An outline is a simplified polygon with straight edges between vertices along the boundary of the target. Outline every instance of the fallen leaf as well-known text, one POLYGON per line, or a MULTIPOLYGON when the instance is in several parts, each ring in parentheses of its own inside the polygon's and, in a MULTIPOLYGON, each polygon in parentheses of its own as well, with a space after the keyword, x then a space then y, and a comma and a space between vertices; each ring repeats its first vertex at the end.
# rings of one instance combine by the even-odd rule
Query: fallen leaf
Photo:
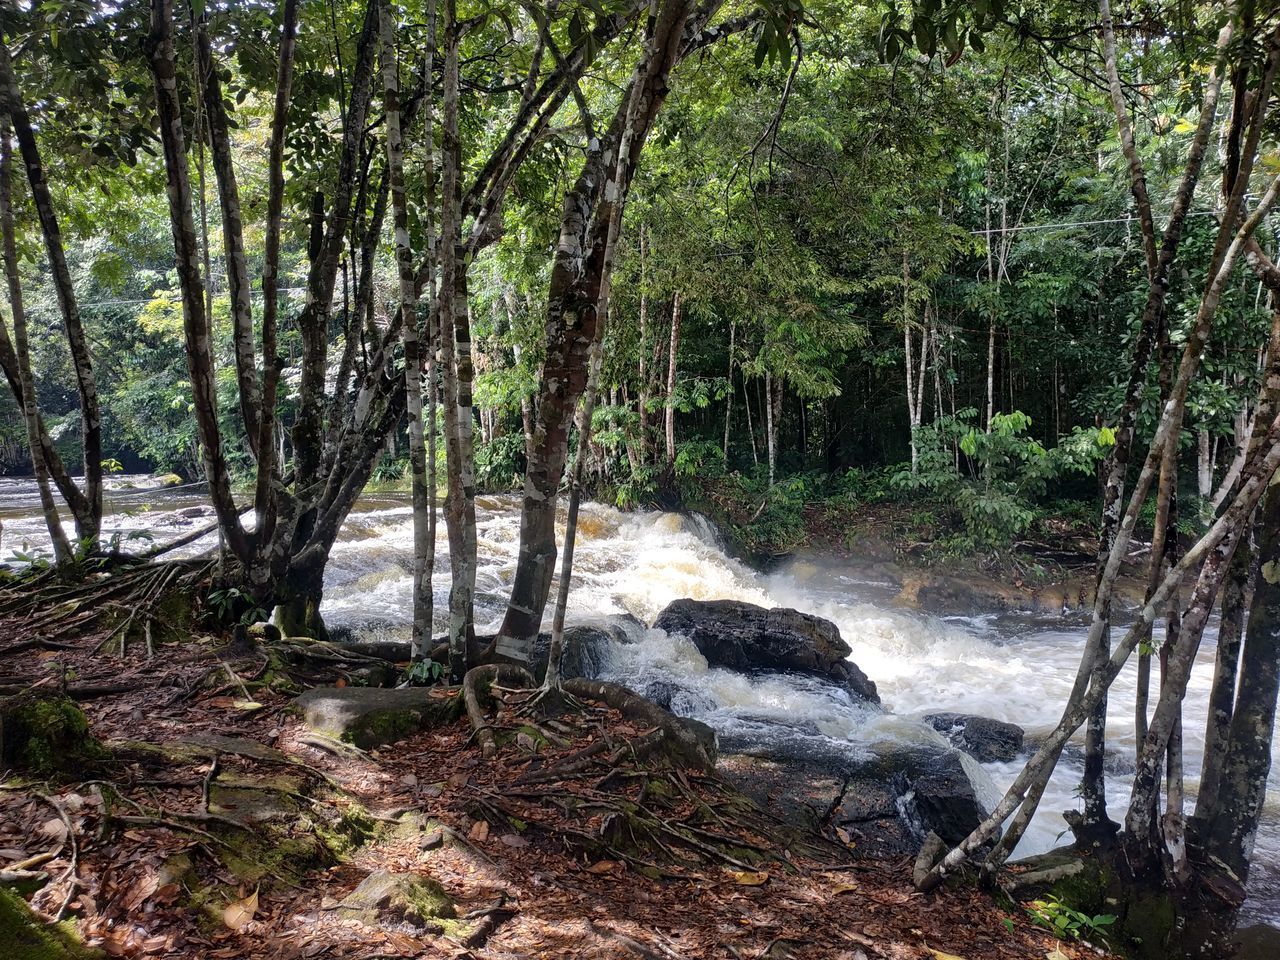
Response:
POLYGON ((499 838, 502 843, 513 848, 526 848, 530 846, 529 842, 517 834, 506 834, 499 838))
POLYGON ((730 874, 738 885, 755 886, 761 886, 769 880, 769 873, 764 871, 735 871, 730 874))
POLYGON ((66 837, 67 833, 67 826, 61 818, 54 818, 45 822, 40 829, 41 833, 54 839, 62 839, 66 837))
POLYGON ((1070 960, 1072 959, 1059 948, 1056 947, 1046 955, 1046 960, 1070 960))
POLYGON ((223 912, 223 922, 229 928, 238 932, 242 932, 252 920, 258 907, 258 894, 256 888, 253 893, 241 900, 234 901, 226 906, 223 912))
POLYGON ((965 958, 938 950, 932 948, 931 952, 934 956, 935 960, 965 960, 965 958))
POLYGON ((619 862, 608 860, 601 860, 587 867, 586 872, 598 875, 620 871, 622 866, 619 862))
POLYGON ((488 822, 483 820, 478 820, 473 824, 468 833, 468 837, 472 840, 478 842, 483 842, 488 839, 490 826, 488 822))
POLYGON ((843 883, 835 885, 831 890, 832 895, 838 895, 855 891, 859 889, 858 884, 848 883, 843 883))
POLYGON ((231 705, 234 709, 245 712, 255 712, 264 709, 265 705, 259 702, 248 700, 239 699, 234 701, 231 705))

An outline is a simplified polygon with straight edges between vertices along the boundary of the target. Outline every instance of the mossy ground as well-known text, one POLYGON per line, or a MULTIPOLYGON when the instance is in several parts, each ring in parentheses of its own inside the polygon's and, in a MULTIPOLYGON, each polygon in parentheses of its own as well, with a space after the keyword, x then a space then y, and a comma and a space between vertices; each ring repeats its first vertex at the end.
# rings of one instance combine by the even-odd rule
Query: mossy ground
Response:
POLYGON ((90 732, 85 714, 73 701, 63 696, 34 696, 20 695, 0 704, 0 751, 5 765, 44 777, 79 773, 106 758, 107 754, 90 732))
POLYGON ((99 951, 90 950, 83 945, 76 933, 74 923, 68 922, 54 925, 46 924, 33 914, 25 902, 12 892, 0 886, 0 956, 7 960, 96 960, 105 956, 99 951))

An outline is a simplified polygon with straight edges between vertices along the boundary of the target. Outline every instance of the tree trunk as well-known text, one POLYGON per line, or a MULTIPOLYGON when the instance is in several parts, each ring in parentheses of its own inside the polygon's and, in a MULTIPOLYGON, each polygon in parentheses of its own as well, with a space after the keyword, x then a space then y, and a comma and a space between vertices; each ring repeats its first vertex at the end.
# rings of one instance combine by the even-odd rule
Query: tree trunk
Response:
POLYGON ((205 308, 204 287, 188 177, 188 161, 177 82, 175 53, 172 32, 172 0, 151 0, 151 32, 147 44, 155 85, 157 108, 168 183, 169 204, 177 271, 182 295, 185 343, 195 418, 210 495, 221 530, 232 553, 243 562, 249 562, 249 547, 232 494, 230 474, 223 454, 219 429, 211 331, 205 308))
POLYGON ((442 152, 441 283, 438 309, 445 380, 448 495, 446 505, 452 579, 450 595, 449 645, 450 675, 458 683, 467 669, 468 649, 474 634, 473 613, 476 551, 471 352, 467 297, 467 252, 461 241, 461 147, 459 139, 459 47, 462 33, 457 19, 456 0, 445 0, 443 30, 445 46, 442 94, 442 152))
POLYGON ((284 462, 284 431, 277 429, 275 410, 279 378, 284 366, 277 344, 279 258, 284 189, 283 156, 295 58, 299 0, 285 0, 283 7, 276 91, 268 153, 268 187, 262 276, 263 308, 262 321, 263 389, 259 411, 258 464, 255 487, 256 536, 260 546, 272 540, 276 516, 276 493, 272 481, 279 473, 284 462), (278 455, 275 447, 278 433, 280 446, 278 455))
POLYGON ((1261 573, 1256 579, 1240 663, 1240 677, 1217 787, 1207 821, 1200 826, 1205 852, 1221 861, 1243 882, 1248 876, 1257 829, 1266 795, 1277 701, 1280 690, 1280 578, 1276 572, 1280 567, 1280 496, 1272 486, 1263 505, 1259 526, 1258 561, 1261 573))
POLYGON ((767 459, 768 469, 768 482, 771 487, 775 483, 777 445, 775 405, 774 400, 774 386, 772 373, 766 371, 764 379, 765 399, 766 433, 767 459))
POLYGON ((666 451, 666 460, 669 466, 675 461, 675 426, 677 369, 678 351, 682 318, 682 294, 677 290, 673 296, 669 344, 668 367, 664 416, 666 451))
POLYGON ((235 174, 228 120, 225 109, 221 84, 208 33, 202 20, 196 31, 200 84, 202 89, 220 205, 228 286, 231 302, 233 341, 241 414, 251 451, 256 455, 260 438, 259 416, 262 400, 258 387, 251 304, 251 288, 243 236, 243 223, 238 186, 235 174))
POLYGON ((1207 430, 1202 429, 1197 432, 1197 492, 1202 501, 1208 500, 1213 490, 1212 438, 1207 430))
POLYGON ((343 125, 343 141, 328 214, 320 231, 313 230, 313 253, 306 284, 307 301, 297 320, 302 342, 298 410, 293 432, 296 477, 299 488, 306 488, 321 480, 325 436, 323 410, 331 310, 338 267, 345 243, 363 147, 369 103, 372 96, 378 20, 378 0, 367 0, 362 28, 356 44, 356 60, 350 76, 350 96, 343 125))
POLYGON ((650 440, 650 428, 648 407, 650 395, 650 375, 647 362, 648 341, 650 333, 648 326, 647 249, 646 229, 643 222, 640 227, 640 292, 639 315, 639 401, 638 405, 641 460, 646 465, 652 462, 650 440))
MULTIPOLYGON (((547 349, 542 373, 533 458, 529 463, 522 506, 521 536, 517 567, 507 611, 495 648, 498 655, 527 663, 546 605, 556 554, 554 521, 557 492, 566 461, 569 421, 588 380, 589 352, 597 332, 601 288, 608 280, 611 250, 609 238, 615 215, 619 223, 645 142, 668 91, 667 78, 685 49, 681 40, 693 6, 687 0, 666 0, 649 21, 644 51, 606 135, 589 137, 588 157, 576 184, 566 195, 549 288, 546 328, 547 349)), ((709 17, 715 4, 698 12, 709 17)))
POLYGON ((730 328, 730 338, 728 352, 726 401, 724 435, 722 453, 726 467, 728 463, 731 419, 733 400, 734 351, 736 340, 736 320, 732 320, 730 328))
POLYGON ((42 512, 52 545, 56 563, 61 564, 72 558, 73 552, 62 525, 50 484, 50 478, 41 441, 42 430, 31 363, 24 303, 19 274, 12 203, 11 178, 12 145, 8 117, 0 118, 0 232, 2 236, 4 264, 14 329, 13 345, 7 343, 7 332, 0 320, 0 334, 6 341, 5 352, 14 352, 22 394, 17 397, 24 420, 42 512))
POLYGON ((7 46, 0 42, 0 104, 9 115, 25 166, 32 198, 40 224, 51 271, 51 278, 62 314, 75 373, 81 409, 84 486, 84 497, 70 500, 77 530, 77 539, 89 549, 96 549, 103 511, 102 467, 102 441, 99 398, 88 343, 65 254, 60 228, 32 126, 13 71, 7 46))
POLYGON ((401 128, 399 68, 395 44, 396 31, 390 0, 379 0, 380 31, 387 169, 392 210, 405 366, 405 391, 409 438, 414 540, 413 573, 413 619, 411 637, 411 661, 421 660, 433 640, 428 608, 431 583, 427 575, 430 552, 430 505, 426 483, 427 459, 424 437, 422 393, 422 366, 414 259, 411 247, 404 165, 404 147, 401 128))

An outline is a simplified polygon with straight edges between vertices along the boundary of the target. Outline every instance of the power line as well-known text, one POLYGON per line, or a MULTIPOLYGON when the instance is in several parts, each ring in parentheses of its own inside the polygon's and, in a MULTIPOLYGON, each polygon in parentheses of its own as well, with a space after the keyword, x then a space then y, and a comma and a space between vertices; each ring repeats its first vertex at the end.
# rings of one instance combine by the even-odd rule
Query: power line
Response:
MULTIPOLYGON (((1137 222, 1140 218, 1131 216, 1127 217, 1044 224, 1023 225, 999 228, 969 230, 970 235, 989 235, 1020 232, 1027 232, 1072 227, 1128 223, 1137 222)), ((1191 211, 1186 214, 1187 217, 1200 216, 1217 216, 1213 211, 1191 211)))

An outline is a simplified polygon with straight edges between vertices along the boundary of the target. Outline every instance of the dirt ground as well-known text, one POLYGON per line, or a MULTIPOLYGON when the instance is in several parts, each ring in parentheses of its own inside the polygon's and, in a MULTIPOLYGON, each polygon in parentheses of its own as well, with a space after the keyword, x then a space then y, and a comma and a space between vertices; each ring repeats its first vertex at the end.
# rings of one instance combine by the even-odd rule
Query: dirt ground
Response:
MULTIPOLYGON (((520 714, 521 694, 507 694, 493 722, 500 749, 488 759, 466 717, 364 753, 310 733, 261 648, 233 658, 209 638, 121 658, 92 653, 93 638, 70 648, 42 649, 11 623, 0 625, 1 688, 66 686, 87 713, 93 735, 110 749, 90 773, 37 782, 11 771, 0 782, 0 871, 26 861, 49 878, 28 900, 38 915, 68 918, 89 947, 109 956, 197 958, 686 958, 881 958, 931 960, 1099 956, 1092 948, 1057 942, 1018 908, 1004 909, 974 887, 953 886, 926 897, 912 890, 910 862, 867 860, 832 837, 808 836, 752 806, 716 775, 676 769, 639 749, 651 734, 612 709, 589 703, 547 724, 520 714), (406 910, 384 902, 372 918, 342 903, 365 879, 382 871, 427 884, 439 895, 406 910)), ((319 669, 298 678, 305 683, 343 682, 342 672, 319 669)))

